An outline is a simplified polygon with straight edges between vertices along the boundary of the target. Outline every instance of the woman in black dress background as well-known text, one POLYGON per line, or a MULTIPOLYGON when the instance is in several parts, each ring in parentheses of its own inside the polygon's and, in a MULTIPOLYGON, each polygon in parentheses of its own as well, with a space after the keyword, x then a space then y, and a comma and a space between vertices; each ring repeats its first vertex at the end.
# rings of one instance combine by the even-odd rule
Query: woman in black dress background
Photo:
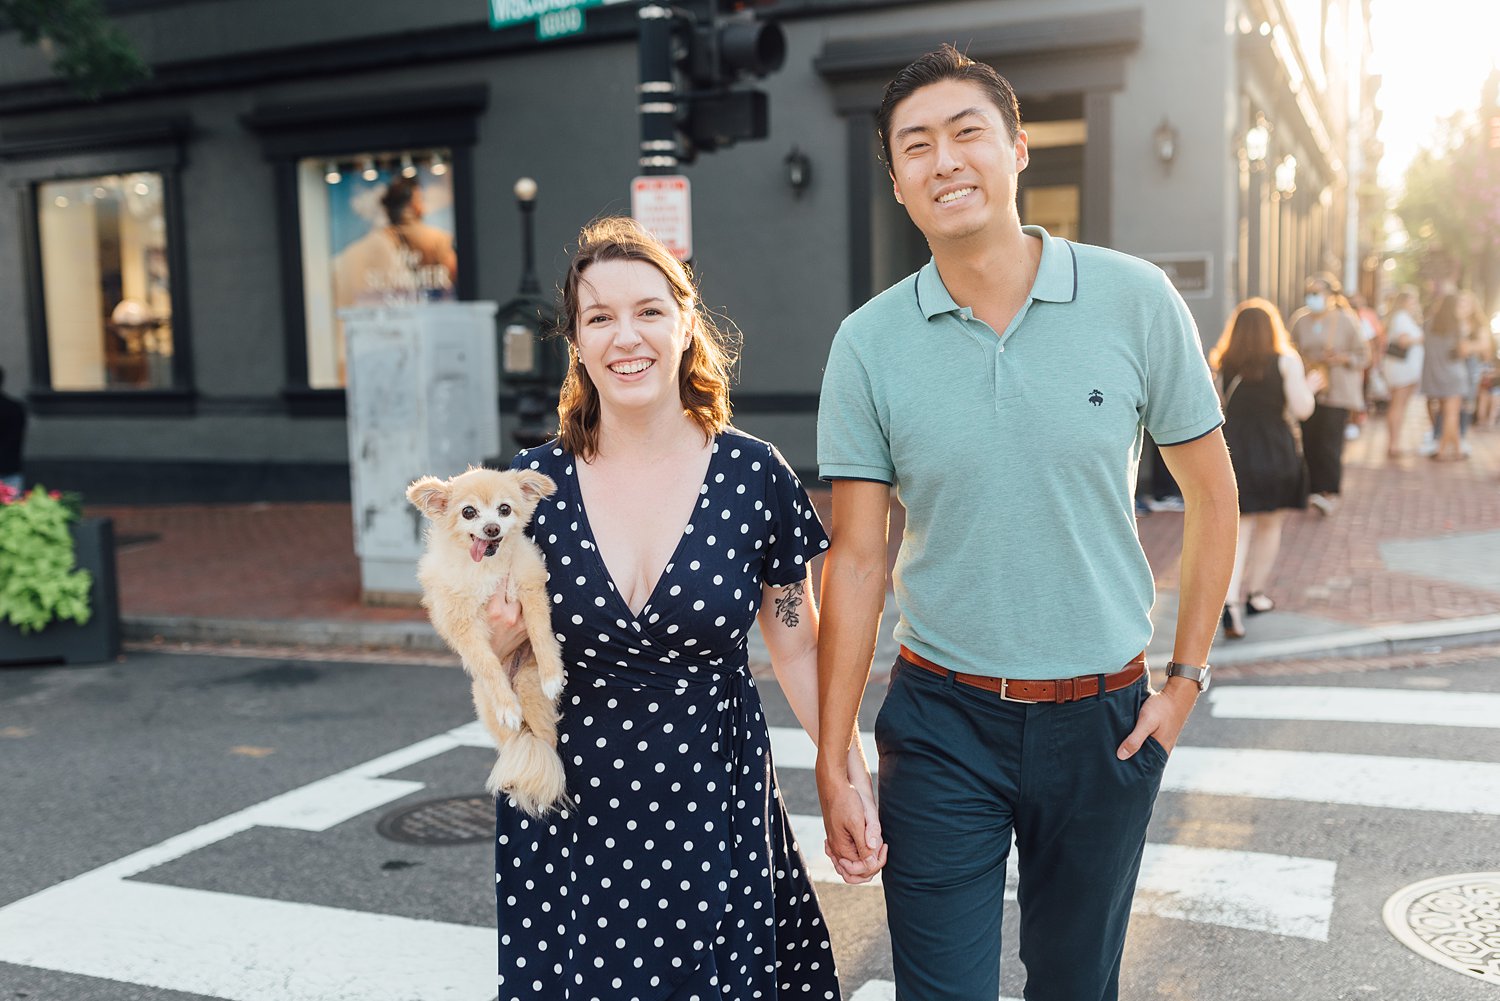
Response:
POLYGON ((1307 373, 1275 306, 1264 298, 1251 298, 1238 305, 1208 360, 1217 373, 1225 417, 1224 433, 1238 484, 1240 514, 1238 546, 1223 617, 1224 634, 1232 639, 1245 636, 1244 615, 1270 611, 1276 605, 1266 592, 1280 545, 1283 518, 1287 510, 1306 508, 1308 497, 1307 471, 1288 420, 1304 421, 1314 410, 1314 394, 1323 386, 1322 372, 1307 373))
MULTIPOLYGON (((554 623, 569 675, 560 703, 559 745, 575 807, 536 820, 502 800, 497 803, 496 883, 501 1001, 517 998, 713 1001, 756 997, 838 999, 839 988, 826 926, 776 785, 765 715, 748 666, 747 633, 759 621, 781 689, 804 728, 817 738, 816 626, 809 567, 828 543, 807 495, 774 447, 729 427, 728 372, 733 357, 699 303, 688 271, 665 248, 630 219, 607 219, 585 228, 562 290, 560 324, 571 358, 559 405, 560 439, 518 454, 512 467, 538 469, 556 480, 559 491, 539 507, 529 531, 547 557, 554 623)), ((849 766, 868 813, 868 857, 835 862, 846 881, 868 881, 884 861, 867 767, 856 739, 849 766)), ((523 639, 513 608, 497 596, 490 608, 494 647, 505 655, 523 639)))

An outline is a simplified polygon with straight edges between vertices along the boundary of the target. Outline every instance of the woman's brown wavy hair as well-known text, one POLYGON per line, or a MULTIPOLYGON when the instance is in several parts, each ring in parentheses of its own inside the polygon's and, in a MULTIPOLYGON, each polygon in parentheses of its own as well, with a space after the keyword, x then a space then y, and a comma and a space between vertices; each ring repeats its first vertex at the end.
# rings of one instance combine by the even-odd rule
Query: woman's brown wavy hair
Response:
POLYGON ((690 330, 679 372, 679 392, 684 412, 701 428, 707 442, 730 423, 729 381, 736 354, 734 341, 720 330, 701 304, 691 271, 649 232, 629 217, 609 217, 589 223, 580 233, 578 245, 560 291, 557 332, 569 343, 569 363, 558 400, 559 436, 562 447, 587 462, 598 452, 601 411, 598 391, 579 358, 577 348, 580 290, 587 269, 597 263, 613 261, 640 261, 653 265, 665 278, 674 299, 690 330))
POLYGON ((1263 298, 1255 297, 1240 303, 1226 325, 1218 342, 1209 355, 1209 364, 1216 371, 1222 373, 1226 381, 1237 375, 1247 382, 1259 381, 1267 370, 1267 363, 1273 356, 1296 353, 1276 305, 1263 298))

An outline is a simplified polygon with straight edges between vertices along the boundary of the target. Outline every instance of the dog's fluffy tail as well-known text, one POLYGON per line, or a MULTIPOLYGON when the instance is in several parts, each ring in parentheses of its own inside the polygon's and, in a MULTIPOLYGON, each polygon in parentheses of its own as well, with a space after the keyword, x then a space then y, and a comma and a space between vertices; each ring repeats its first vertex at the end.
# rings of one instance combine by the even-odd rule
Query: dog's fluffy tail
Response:
POLYGON ((510 736, 503 744, 486 786, 493 795, 509 795, 519 809, 535 817, 543 816, 555 808, 564 808, 570 805, 566 792, 566 781, 563 763, 553 747, 530 731, 521 731, 510 736))

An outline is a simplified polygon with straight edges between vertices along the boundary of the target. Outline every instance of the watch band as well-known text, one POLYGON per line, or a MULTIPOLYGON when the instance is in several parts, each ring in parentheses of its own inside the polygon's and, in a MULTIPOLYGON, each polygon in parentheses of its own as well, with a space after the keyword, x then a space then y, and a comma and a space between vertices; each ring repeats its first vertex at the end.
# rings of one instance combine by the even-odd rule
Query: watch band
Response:
POLYGON ((1166 670, 1166 677, 1183 677, 1195 683, 1199 690, 1200 694, 1208 689, 1212 669, 1211 665, 1205 664, 1200 666, 1183 664, 1173 661, 1169 661, 1166 670))

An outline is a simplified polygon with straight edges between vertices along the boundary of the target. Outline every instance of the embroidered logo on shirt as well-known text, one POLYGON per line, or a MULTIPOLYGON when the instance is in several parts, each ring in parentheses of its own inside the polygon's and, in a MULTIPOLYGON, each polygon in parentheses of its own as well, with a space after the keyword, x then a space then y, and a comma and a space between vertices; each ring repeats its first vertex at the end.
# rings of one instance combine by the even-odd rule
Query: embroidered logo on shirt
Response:
POLYGON ((1091 404, 1096 407, 1102 406, 1104 399, 1102 392, 1097 389, 1093 389, 1089 395, 1088 399, 1091 404))

